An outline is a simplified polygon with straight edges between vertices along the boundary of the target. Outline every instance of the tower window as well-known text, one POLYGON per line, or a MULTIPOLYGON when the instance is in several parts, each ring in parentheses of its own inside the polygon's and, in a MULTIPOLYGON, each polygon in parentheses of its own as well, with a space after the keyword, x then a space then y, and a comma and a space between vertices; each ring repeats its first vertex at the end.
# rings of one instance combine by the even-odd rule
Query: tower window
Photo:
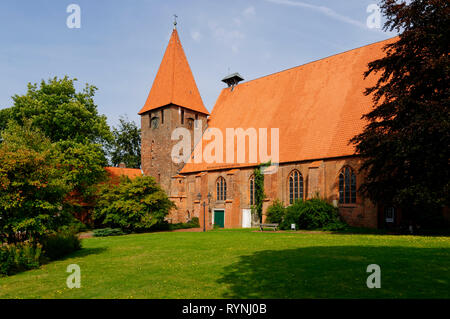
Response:
POLYGON ((181 124, 184 124, 184 111, 182 108, 181 113, 181 124))
POLYGON ((158 117, 154 117, 151 119, 150 126, 153 129, 157 129, 159 126, 159 119, 158 117))
POLYGON ((164 110, 161 110, 161 124, 164 124, 164 110))

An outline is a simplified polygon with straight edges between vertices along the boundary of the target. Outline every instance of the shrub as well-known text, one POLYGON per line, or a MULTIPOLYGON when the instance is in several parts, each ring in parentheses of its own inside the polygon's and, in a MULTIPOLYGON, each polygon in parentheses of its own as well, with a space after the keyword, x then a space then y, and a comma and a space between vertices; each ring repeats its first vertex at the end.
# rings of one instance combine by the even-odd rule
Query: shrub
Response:
POLYGON ((282 221, 285 215, 286 210, 284 207, 283 203, 277 199, 268 207, 266 214, 266 219, 268 223, 276 223, 280 224, 282 221))
POLYGON ((77 250, 81 249, 81 242, 79 238, 75 232, 71 230, 65 230, 58 232, 47 235, 42 241, 42 249, 45 256, 52 260, 58 259, 77 250))
POLYGON ((170 230, 185 229, 194 228, 198 228, 200 227, 199 220, 197 217, 193 217, 190 222, 184 223, 169 224, 169 228, 170 230))
POLYGON ((41 255, 41 247, 28 244, 20 244, 16 245, 6 245, 0 247, 0 276, 6 276, 23 271, 39 267, 41 255))
POLYGON ((200 227, 199 219, 198 217, 194 217, 187 223, 190 224, 194 227, 200 227))
POLYGON ((348 225, 343 222, 338 218, 335 219, 335 220, 322 227, 322 230, 329 231, 335 231, 344 230, 348 228, 348 225))
POLYGON ((138 232, 149 231, 157 225, 164 222, 164 218, 168 215, 170 209, 176 206, 169 199, 167 195, 156 182, 153 177, 146 176, 144 177, 138 177, 132 180, 127 177, 123 177, 118 184, 105 184, 101 187, 97 204, 94 214, 94 219, 99 223, 111 228, 119 228, 126 232, 138 232))
POLYGON ((95 237, 100 237, 115 236, 124 235, 125 233, 119 228, 111 229, 113 228, 103 228, 105 229, 100 229, 94 230, 93 235, 95 237))
POLYGON ((286 208, 286 214, 280 226, 281 229, 290 229, 291 224, 296 224, 298 229, 317 229, 336 230, 345 228, 345 224, 340 221, 338 216, 337 209, 325 201, 316 198, 305 201, 298 201, 286 208))
POLYGON ((79 220, 74 218, 74 220, 69 224, 69 228, 73 230, 76 233, 86 232, 88 229, 88 228, 84 223, 79 220))

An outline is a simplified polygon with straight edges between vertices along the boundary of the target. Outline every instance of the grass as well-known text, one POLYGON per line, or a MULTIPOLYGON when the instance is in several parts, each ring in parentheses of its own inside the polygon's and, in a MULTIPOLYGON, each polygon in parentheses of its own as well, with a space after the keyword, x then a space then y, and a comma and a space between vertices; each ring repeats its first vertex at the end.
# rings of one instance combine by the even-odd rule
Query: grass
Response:
POLYGON ((249 230, 221 230, 204 233, 180 232, 173 233, 167 232, 83 239, 83 249, 62 260, 45 265, 40 268, 0 279, 0 298, 236 298, 450 298, 450 239, 446 237, 395 236, 375 234, 287 233, 254 232, 249 230), (78 264, 81 268, 81 289, 69 289, 66 285, 66 269, 69 264, 78 264), (381 289, 368 289, 366 285, 368 264, 378 264, 381 268, 381 289))

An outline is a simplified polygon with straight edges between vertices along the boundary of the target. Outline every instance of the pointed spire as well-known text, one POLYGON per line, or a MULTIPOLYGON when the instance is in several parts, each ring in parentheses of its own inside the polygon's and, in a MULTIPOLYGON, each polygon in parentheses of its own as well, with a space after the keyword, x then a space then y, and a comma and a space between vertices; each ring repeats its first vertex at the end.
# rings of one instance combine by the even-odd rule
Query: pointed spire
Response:
POLYGON ((177 20, 178 16, 175 14, 173 15, 174 19, 174 24, 173 22, 174 26, 174 29, 176 29, 177 24, 177 20))
POLYGON ((210 115, 203 103, 195 81, 183 49, 176 28, 174 28, 162 61, 146 102, 144 106, 138 114, 142 114, 149 111, 166 105, 173 104, 205 114, 210 115))

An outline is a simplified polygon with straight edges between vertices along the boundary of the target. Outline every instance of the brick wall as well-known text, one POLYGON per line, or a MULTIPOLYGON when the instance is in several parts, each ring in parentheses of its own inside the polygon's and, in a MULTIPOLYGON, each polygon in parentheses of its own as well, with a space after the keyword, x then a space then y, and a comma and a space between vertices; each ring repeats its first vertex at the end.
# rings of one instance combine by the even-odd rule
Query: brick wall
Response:
POLYGON ((163 107, 147 112, 141 115, 141 129, 142 133, 141 138, 141 152, 142 168, 145 175, 153 176, 161 184, 162 188, 170 194, 172 185, 171 178, 179 172, 183 166, 183 163, 177 164, 172 161, 171 151, 173 147, 179 141, 172 141, 171 138, 172 133, 176 128, 181 127, 188 129, 191 133, 191 151, 194 146, 194 129, 193 120, 197 118, 203 122, 204 127, 206 123, 206 115, 173 105, 163 107), (152 127, 152 119, 157 119, 158 125, 152 127), (184 113, 184 123, 182 123, 181 117, 184 113))
MULTIPOLYGON (((338 177, 343 167, 350 166, 356 174, 360 164, 359 159, 354 157, 345 158, 301 163, 283 164, 279 166, 278 170, 275 174, 265 175, 265 191, 267 198, 263 206, 265 212, 270 204, 276 199, 280 199, 285 205, 289 205, 289 188, 288 177, 293 170, 297 170, 303 175, 304 193, 305 199, 318 195, 330 203, 338 206, 341 217, 348 223, 353 226, 377 228, 377 207, 367 199, 358 194, 356 204, 338 204, 338 177)), ((242 227, 242 210, 250 208, 249 183, 250 178, 253 174, 253 168, 242 168, 238 169, 206 172, 198 174, 192 174, 181 177, 174 178, 178 184, 177 193, 173 199, 178 205, 178 211, 191 212, 196 216, 200 217, 201 225, 203 225, 203 209, 200 205, 206 199, 209 192, 213 195, 206 216, 208 229, 212 227, 212 215, 215 209, 225 209, 225 228, 231 228, 242 227), (227 201, 217 201, 216 182, 219 177, 225 178, 227 185, 227 201), (198 192, 202 194, 201 203, 197 199, 198 192)), ((357 188, 363 177, 357 174, 357 188)), ((183 214, 173 213, 173 216, 182 216, 183 214)))

